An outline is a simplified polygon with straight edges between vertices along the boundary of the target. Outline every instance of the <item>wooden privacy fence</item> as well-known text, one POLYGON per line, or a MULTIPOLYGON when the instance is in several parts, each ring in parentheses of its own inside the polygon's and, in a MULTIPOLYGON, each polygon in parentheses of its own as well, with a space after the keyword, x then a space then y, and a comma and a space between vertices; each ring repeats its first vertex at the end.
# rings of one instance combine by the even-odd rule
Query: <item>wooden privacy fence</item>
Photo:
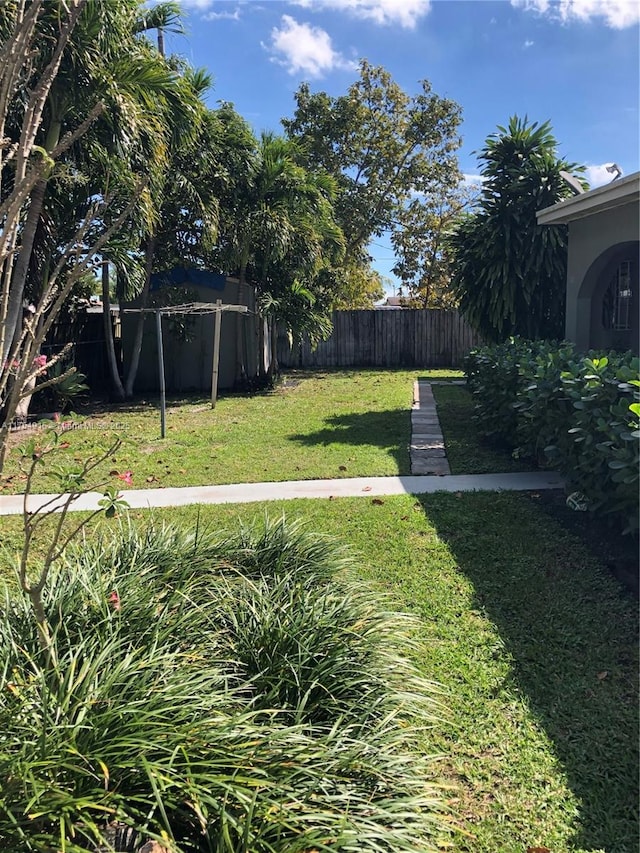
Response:
POLYGON ((337 311, 332 314, 333 330, 331 336, 313 351, 307 340, 292 349, 285 335, 278 335, 278 359, 281 366, 311 368, 370 366, 375 367, 460 367, 469 350, 482 344, 482 340, 456 311, 428 309, 399 309, 395 310, 369 310, 337 311))

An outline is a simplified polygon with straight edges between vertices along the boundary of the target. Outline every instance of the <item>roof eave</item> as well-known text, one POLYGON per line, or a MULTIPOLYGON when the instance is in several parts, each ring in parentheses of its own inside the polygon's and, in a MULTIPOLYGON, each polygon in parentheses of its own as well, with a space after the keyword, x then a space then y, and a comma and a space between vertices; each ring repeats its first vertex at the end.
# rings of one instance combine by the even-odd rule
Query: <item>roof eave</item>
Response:
POLYGON ((638 172, 603 186, 578 195, 537 212, 537 221, 539 225, 549 225, 564 224, 628 204, 640 203, 640 172, 638 172))

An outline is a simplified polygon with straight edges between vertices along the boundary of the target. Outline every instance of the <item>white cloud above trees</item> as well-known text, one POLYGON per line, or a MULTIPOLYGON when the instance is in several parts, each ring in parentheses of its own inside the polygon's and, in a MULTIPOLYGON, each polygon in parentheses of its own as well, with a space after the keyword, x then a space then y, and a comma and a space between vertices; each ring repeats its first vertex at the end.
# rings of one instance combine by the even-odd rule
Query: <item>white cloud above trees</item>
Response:
POLYGON ((398 25, 404 28, 413 29, 419 20, 429 12, 431 7, 431 0, 292 0, 293 4, 316 11, 321 9, 338 11, 347 13, 362 19, 370 20, 379 25, 387 26, 398 25))
POLYGON ((621 29, 635 25, 640 22, 640 3, 636 0, 511 0, 511 5, 528 11, 532 11, 563 23, 600 21, 610 28, 621 29))
POLYGON ((270 45, 263 45, 271 54, 274 61, 286 67, 290 74, 304 73, 312 77, 320 77, 334 70, 356 70, 358 64, 346 58, 334 49, 331 38, 325 30, 305 23, 300 23, 288 15, 282 15, 281 26, 272 28, 270 45))

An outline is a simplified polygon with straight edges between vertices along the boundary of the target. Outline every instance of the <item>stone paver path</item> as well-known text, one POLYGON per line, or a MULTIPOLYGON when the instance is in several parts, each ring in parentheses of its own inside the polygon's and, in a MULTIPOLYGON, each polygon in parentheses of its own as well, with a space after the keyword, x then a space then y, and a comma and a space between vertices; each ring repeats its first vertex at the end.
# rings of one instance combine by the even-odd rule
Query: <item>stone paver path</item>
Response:
POLYGON ((412 432, 410 448, 411 473, 415 475, 450 475, 450 469, 446 456, 446 452, 435 401, 430 382, 421 380, 417 380, 414 384, 414 392, 411 419, 412 432))

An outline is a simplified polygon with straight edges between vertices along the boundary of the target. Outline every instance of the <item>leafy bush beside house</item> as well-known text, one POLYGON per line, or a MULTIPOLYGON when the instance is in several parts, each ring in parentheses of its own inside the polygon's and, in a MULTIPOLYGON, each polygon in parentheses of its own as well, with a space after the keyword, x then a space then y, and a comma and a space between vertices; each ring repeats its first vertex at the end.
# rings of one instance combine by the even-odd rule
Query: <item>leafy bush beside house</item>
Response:
POLYGON ((486 436, 504 442, 516 455, 529 457, 540 465, 548 465, 562 472, 573 490, 583 495, 589 509, 614 515, 625 520, 625 532, 638 529, 638 489, 640 454, 640 360, 629 353, 577 353, 572 343, 539 342, 511 339, 506 343, 473 351, 467 358, 466 367, 468 382, 476 402, 476 415, 486 436))

